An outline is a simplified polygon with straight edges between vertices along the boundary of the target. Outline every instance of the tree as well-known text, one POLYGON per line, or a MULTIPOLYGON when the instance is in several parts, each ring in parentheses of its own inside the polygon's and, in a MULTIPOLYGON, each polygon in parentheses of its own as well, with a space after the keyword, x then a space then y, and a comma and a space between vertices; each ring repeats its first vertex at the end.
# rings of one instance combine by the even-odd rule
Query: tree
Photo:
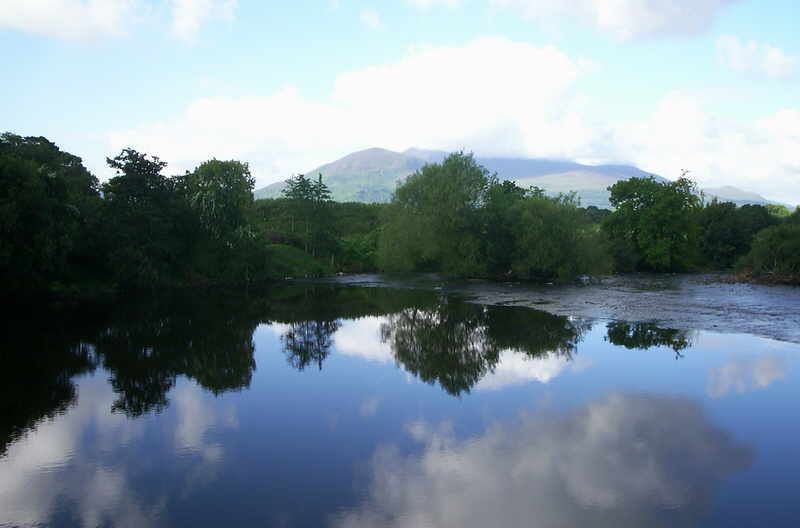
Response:
POLYGON ((140 153, 132 149, 124 149, 117 157, 107 159, 107 163, 118 173, 103 186, 104 208, 108 265, 114 282, 123 287, 141 287, 152 288, 162 284, 175 281, 183 275, 190 260, 189 256, 192 215, 186 203, 176 191, 175 183, 164 176, 162 171, 166 164, 156 157, 140 153))
POLYGON ((623 270, 642 269, 656 271, 685 271, 694 265, 697 233, 695 219, 700 203, 695 184, 684 176, 673 182, 660 182, 650 178, 633 178, 615 183, 608 189, 611 193, 609 201, 615 209, 604 221, 604 228, 610 239, 617 268, 623 270))
POLYGON ((233 160, 223 161, 213 159, 203 163, 190 173, 185 174, 185 187, 186 199, 199 218, 204 229, 214 238, 225 239, 247 224, 253 208, 253 189, 256 181, 250 172, 248 164, 233 160))
POLYGON ((490 180, 487 170, 478 164, 472 155, 461 152, 449 155, 442 163, 429 164, 410 176, 396 190, 384 225, 379 248, 379 262, 382 267, 389 270, 415 270, 436 269, 447 273, 459 275, 480 275, 485 272, 486 264, 481 252, 481 208, 485 202, 490 180))
POLYGON ((88 243, 92 234, 90 230, 99 204, 99 197, 96 178, 84 167, 79 157, 62 151, 53 143, 42 137, 23 137, 5 132, 0 137, 0 271, 0 278, 5 289, 45 290, 58 283, 72 280, 84 268, 92 268, 88 243))
POLYGON ((543 196, 543 192, 537 189, 529 191, 517 186, 514 182, 508 181, 500 182, 493 178, 490 182, 483 211, 485 250, 487 265, 487 270, 491 276, 502 276, 507 274, 511 268, 516 245, 516 239, 514 231, 515 215, 513 211, 516 205, 531 195, 543 196))
POLYGON ((601 234, 587 222, 585 216, 577 206, 575 196, 565 195, 555 198, 550 198, 538 193, 516 203, 511 211, 514 217, 512 231, 515 243, 512 255, 512 268, 516 276, 527 279, 542 280, 565 280, 581 274, 608 272, 610 267, 601 234))
POLYGON ((291 232, 300 234, 305 251, 313 256, 321 256, 325 253, 332 254, 335 250, 336 243, 330 214, 331 192, 324 183, 321 173, 315 182, 301 174, 286 181, 286 187, 282 192, 283 196, 292 204, 292 211, 290 215, 291 232), (299 225, 297 231, 295 227, 295 218, 299 225))
POLYGON ((759 276, 771 275, 775 281, 800 284, 800 222, 790 221, 791 216, 781 224, 769 227, 761 231, 754 237, 751 251, 739 262, 739 267, 743 269, 749 269, 754 275, 759 276))

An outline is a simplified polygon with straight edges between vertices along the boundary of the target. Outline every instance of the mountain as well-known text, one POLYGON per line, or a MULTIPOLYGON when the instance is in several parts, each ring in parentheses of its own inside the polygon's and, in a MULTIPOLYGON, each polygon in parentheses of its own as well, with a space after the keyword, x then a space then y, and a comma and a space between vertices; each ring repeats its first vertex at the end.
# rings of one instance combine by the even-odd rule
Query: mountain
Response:
MULTIPOLYGON (((371 148, 350 154, 336 161, 326 164, 306 173, 310 176, 323 175, 324 180, 332 192, 333 198, 338 201, 379 202, 389 201, 398 181, 413 173, 428 162, 438 161, 444 158, 411 155, 378 148, 371 148)), ((256 199, 278 197, 285 186, 285 182, 279 182, 254 191, 256 199)))
MULTIPOLYGON (((371 148, 356 152, 307 172, 310 177, 321 173, 336 201, 385 202, 390 200, 397 183, 426 164, 442 161, 447 153, 441 151, 412 148, 400 153, 380 148, 371 148)), ((532 158, 476 157, 477 162, 502 179, 515 181, 523 187, 536 186, 544 189, 551 194, 575 191, 584 206, 609 207, 607 188, 619 180, 634 177, 645 177, 651 175, 634 166, 617 164, 599 165, 585 165, 573 161, 532 158)), ((743 204, 748 203, 764 204, 771 202, 759 195, 728 186, 704 190, 707 197, 743 204)), ((279 182, 254 191, 256 198, 278 198, 286 183, 279 182)), ((667 181, 659 176, 653 176, 660 181, 667 181)))
POLYGON ((776 202, 771 201, 756 193, 742 190, 732 186, 722 186, 702 189, 708 201, 715 198, 721 201, 726 201, 736 203, 737 205, 754 204, 758 204, 762 205, 776 202))

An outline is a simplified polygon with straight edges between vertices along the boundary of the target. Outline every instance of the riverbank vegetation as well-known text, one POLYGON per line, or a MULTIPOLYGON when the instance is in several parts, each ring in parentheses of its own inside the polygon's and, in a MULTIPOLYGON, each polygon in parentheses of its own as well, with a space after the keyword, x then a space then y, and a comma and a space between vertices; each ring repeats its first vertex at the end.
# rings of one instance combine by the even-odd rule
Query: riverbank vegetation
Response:
POLYGON ((245 286, 286 277, 374 271, 437 272, 452 276, 547 281, 567 281, 577 276, 632 271, 671 272, 735 269, 748 278, 793 283, 800 277, 800 213, 778 208, 705 201, 688 178, 663 183, 651 178, 623 180, 610 187, 612 211, 581 207, 573 195, 547 196, 540 188, 523 188, 488 172, 468 154, 454 153, 440 163, 426 165, 399 185, 389 204, 334 203, 322 178, 292 177, 280 199, 253 200, 254 179, 246 162, 210 159, 184 174, 166 177, 164 161, 128 148, 106 161, 116 175, 102 184, 83 165, 80 158, 61 150, 46 138, 0 135, 0 279, 7 293, 41 293, 71 296, 177 287, 225 285, 245 286))

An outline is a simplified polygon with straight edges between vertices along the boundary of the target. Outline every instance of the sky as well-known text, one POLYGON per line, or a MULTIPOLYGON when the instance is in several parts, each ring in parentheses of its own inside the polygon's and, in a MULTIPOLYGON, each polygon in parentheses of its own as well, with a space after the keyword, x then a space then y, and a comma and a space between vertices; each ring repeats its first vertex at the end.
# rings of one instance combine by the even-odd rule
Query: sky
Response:
POLYGON ((668 178, 678 178, 684 168, 702 187, 734 185, 782 202, 800 204, 800 5, 794 0, 311 0, 280 1, 232 0, 0 0, 0 130, 26 135, 42 135, 79 157, 102 180, 112 175, 104 160, 128 146, 161 157, 172 174, 190 170, 208 158, 247 160, 260 187, 368 147, 467 150, 483 156, 522 156, 571 159, 589 163, 630 163, 668 178))

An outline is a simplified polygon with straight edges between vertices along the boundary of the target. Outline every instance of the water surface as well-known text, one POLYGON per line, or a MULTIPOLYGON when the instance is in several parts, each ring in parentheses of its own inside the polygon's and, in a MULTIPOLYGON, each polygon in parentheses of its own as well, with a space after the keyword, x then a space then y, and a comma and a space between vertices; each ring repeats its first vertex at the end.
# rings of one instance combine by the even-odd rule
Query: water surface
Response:
POLYGON ((42 310, 6 323, 2 344, 2 414, 0 418, 0 526, 209 526, 232 525, 366 527, 603 526, 795 526, 800 525, 798 432, 798 345, 746 335, 668 328, 655 321, 624 322, 560 316, 521 307, 480 305, 438 292, 315 285, 277 287, 264 295, 204 295, 151 303, 124 303, 110 310, 42 310))

